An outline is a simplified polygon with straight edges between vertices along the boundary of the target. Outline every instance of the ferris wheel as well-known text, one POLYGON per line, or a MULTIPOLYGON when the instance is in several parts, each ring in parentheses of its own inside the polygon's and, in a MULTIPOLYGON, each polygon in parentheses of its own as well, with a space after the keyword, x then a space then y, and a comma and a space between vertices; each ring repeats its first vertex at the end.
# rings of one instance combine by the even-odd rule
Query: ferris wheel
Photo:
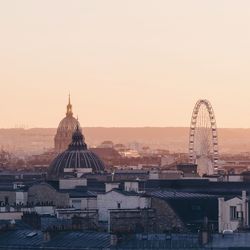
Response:
POLYGON ((207 100, 202 99, 197 102, 195 106, 192 114, 190 130, 189 139, 189 157, 190 163, 194 163, 198 165, 198 172, 201 176, 204 174, 213 174, 218 167, 219 150, 218 149, 218 136, 215 115, 211 103, 207 100))

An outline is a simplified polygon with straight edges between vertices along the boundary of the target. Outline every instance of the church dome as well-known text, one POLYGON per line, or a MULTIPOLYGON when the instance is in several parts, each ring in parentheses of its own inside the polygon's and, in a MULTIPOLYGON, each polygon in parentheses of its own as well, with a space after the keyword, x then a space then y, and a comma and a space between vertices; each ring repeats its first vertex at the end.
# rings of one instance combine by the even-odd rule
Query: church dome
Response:
POLYGON ((80 125, 77 119, 73 117, 72 107, 70 99, 70 95, 69 97, 69 101, 67 107, 66 117, 63 118, 59 124, 58 129, 57 127, 57 132, 54 139, 55 147, 55 151, 59 153, 64 151, 69 147, 67 146, 71 143, 72 135, 78 125, 80 128, 80 125))
POLYGON ((100 158, 94 153, 88 149, 83 135, 78 125, 77 125, 76 129, 72 136, 72 141, 67 150, 57 156, 51 164, 49 168, 48 174, 51 179, 57 179, 64 176, 68 174, 83 173, 87 173, 91 172, 96 173, 102 173, 105 168, 104 164, 100 158))
POLYGON ((80 126, 80 124, 77 119, 72 116, 67 116, 61 120, 58 127, 57 132, 58 133, 65 133, 74 131, 76 129, 77 125, 80 126))

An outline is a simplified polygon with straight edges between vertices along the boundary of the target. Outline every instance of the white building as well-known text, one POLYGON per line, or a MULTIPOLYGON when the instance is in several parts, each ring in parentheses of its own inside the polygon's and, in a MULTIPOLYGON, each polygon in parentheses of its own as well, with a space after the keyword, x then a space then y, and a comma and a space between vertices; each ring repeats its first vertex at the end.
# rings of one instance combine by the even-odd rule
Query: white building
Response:
POLYGON ((139 181, 127 181, 124 183, 124 187, 125 191, 130 192, 137 192, 138 194, 139 190, 139 181))
POLYGON ((77 187, 83 186, 87 186, 87 179, 83 178, 70 178, 66 179, 60 179, 59 182, 59 189, 75 189, 77 187))
POLYGON ((81 195, 79 196, 71 196, 69 201, 70 203, 70 207, 73 207, 74 209, 81 210, 90 210, 97 209, 97 199, 95 195, 89 195, 83 196, 85 195, 81 195))
POLYGON ((120 185, 120 183, 118 182, 106 182, 105 185, 105 191, 106 193, 114 189, 118 189, 120 185))
POLYGON ((219 203, 218 201, 219 209, 219 216, 218 220, 219 226, 219 232, 221 233, 225 230, 230 230, 235 231, 239 228, 244 228, 248 226, 249 224, 248 203, 248 201, 246 197, 246 193, 244 190, 242 193, 242 197, 237 197, 227 200, 223 198, 219 198, 219 203))
POLYGON ((22 204, 26 205, 28 200, 28 194, 26 190, 18 189, 3 190, 5 189, 1 190, 0 191, 0 204, 7 204, 12 206, 13 205, 18 204, 22 204))
MULTIPOLYGON (((97 210, 79 210, 72 208, 68 208, 66 209, 56 209, 55 212, 57 218, 60 219, 71 219, 75 217, 75 216, 83 218, 90 218, 95 217, 97 218, 97 210)), ((95 220, 97 221, 97 219, 95 220)))
POLYGON ((99 221, 107 222, 109 219, 109 210, 116 209, 141 209, 150 208, 151 206, 151 198, 146 196, 141 195, 133 192, 129 192, 117 190, 112 190, 104 194, 98 194, 97 197, 97 205, 99 216, 99 221))
POLYGON ((35 206, 31 208, 25 208, 21 210, 24 212, 30 212, 28 213, 34 212, 40 215, 51 215, 51 216, 55 215, 55 207, 53 206, 35 206))

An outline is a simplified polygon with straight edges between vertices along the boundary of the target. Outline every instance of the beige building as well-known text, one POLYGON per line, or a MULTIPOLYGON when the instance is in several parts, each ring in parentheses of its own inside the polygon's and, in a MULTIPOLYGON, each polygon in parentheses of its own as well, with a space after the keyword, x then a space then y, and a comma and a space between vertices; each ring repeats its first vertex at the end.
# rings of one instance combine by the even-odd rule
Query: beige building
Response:
POLYGON ((227 200, 223 198, 219 198, 219 203, 218 201, 219 209, 219 216, 218 220, 219 226, 219 232, 222 233, 226 230, 235 231, 241 228, 245 228, 249 226, 249 219, 248 204, 248 200, 246 196, 246 192, 244 190, 242 193, 242 197, 237 197, 227 200))

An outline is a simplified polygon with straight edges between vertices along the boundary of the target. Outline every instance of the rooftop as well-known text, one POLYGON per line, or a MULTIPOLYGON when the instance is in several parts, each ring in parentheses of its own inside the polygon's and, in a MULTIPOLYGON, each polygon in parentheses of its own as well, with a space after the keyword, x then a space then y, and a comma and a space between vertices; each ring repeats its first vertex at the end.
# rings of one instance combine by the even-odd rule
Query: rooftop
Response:
POLYGON ((36 230, 14 230, 12 231, 0 232, 0 245, 2 249, 23 249, 25 248, 30 249, 35 247, 39 248, 46 247, 45 249, 54 249, 52 248, 65 249, 89 249, 94 248, 98 249, 102 248, 106 248, 110 246, 110 235, 106 233, 90 232, 60 232, 55 235, 50 241, 44 243, 43 232, 36 230))
POLYGON ((150 195, 157 198, 168 199, 166 200, 175 199, 216 199, 219 197, 215 195, 204 194, 196 193, 182 192, 165 190, 161 190, 159 191, 155 191, 148 193, 150 195))

